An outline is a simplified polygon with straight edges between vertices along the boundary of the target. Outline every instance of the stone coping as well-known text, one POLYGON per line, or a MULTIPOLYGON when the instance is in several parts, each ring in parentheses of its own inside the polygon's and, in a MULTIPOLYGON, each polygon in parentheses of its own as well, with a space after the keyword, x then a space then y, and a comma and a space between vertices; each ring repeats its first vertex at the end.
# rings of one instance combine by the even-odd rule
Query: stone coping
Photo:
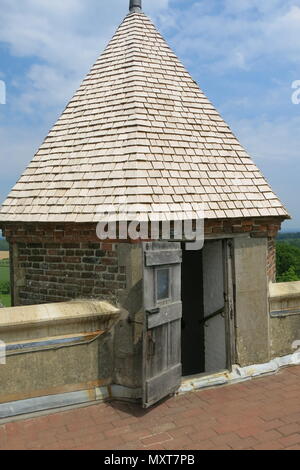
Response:
POLYGON ((0 329, 15 326, 19 327, 32 325, 33 326, 45 325, 47 323, 57 322, 61 323, 70 321, 96 318, 94 319, 106 321, 119 318, 120 310, 106 301, 90 300, 78 300, 76 301, 48 304, 2 308, 0 311, 0 329))
POLYGON ((300 297, 300 281, 296 281, 294 282, 274 283, 270 283, 269 288, 269 293, 270 299, 271 301, 276 300, 281 300, 295 298, 300 297))

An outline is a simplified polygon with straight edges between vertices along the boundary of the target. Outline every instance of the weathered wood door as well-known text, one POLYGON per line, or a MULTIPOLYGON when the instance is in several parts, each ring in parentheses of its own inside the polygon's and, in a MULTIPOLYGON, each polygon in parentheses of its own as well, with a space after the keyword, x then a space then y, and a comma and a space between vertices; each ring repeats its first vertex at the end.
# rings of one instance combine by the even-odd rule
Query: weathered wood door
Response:
POLYGON ((180 386, 182 373, 181 360, 181 321, 182 313, 181 290, 181 270, 182 254, 180 243, 170 242, 153 242, 144 244, 144 303, 145 315, 143 349, 143 406, 148 407, 177 390, 180 386))

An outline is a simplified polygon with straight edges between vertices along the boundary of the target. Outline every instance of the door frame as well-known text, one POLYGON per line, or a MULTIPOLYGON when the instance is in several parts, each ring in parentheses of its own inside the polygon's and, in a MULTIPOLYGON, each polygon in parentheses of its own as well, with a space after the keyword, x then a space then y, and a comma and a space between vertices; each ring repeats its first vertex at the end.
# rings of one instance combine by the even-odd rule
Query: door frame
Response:
POLYGON ((232 371, 232 366, 235 362, 236 354, 236 345, 235 336, 236 332, 235 319, 236 318, 235 311, 235 279, 234 256, 234 243, 232 237, 223 240, 223 258, 224 280, 224 290, 225 312, 225 324, 226 346, 226 356, 227 370, 232 371))
MULTIPOLYGON (((221 235, 206 236, 205 241, 222 241, 222 263, 224 283, 223 289, 224 291, 224 299, 225 313, 224 317, 225 321, 225 329, 226 361, 226 368, 222 370, 232 372, 232 367, 236 359, 236 302, 235 275, 234 252, 234 238, 249 238, 249 234, 237 234, 239 235, 231 234, 225 234, 227 235, 219 234, 221 235)), ((191 377, 200 377, 212 375, 222 372, 221 370, 213 372, 206 372, 206 371, 195 374, 191 377)), ((183 376, 181 381, 186 382, 187 377, 183 376)))

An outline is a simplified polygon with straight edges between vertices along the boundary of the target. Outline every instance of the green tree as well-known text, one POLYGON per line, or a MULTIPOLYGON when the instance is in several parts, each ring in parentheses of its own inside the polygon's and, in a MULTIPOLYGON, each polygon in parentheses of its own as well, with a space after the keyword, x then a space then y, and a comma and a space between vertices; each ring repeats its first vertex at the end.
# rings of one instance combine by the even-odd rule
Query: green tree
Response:
POLYGON ((276 258, 277 266, 277 282, 284 282, 300 280, 300 248, 297 247, 284 242, 277 242, 276 258))
POLYGON ((289 266, 291 267, 284 273, 278 276, 277 277, 277 282, 289 282, 298 281, 299 279, 295 271, 295 269, 293 266, 289 266))

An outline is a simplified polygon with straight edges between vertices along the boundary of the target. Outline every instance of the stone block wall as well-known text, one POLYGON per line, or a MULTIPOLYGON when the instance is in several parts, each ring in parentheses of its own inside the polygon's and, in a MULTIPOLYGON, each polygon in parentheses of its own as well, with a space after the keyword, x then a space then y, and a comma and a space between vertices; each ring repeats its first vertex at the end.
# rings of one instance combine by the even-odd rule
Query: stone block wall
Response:
POLYGON ((300 341, 300 281, 296 281, 292 282, 288 282, 272 284, 269 285, 270 322, 271 352, 273 356, 282 356, 295 353, 299 349, 300 341))
POLYGON ((0 418, 73 404, 77 404, 104 398, 111 398, 113 392, 114 368, 113 355, 114 327, 119 320, 121 311, 107 302, 90 300, 7 308, 2 309, 0 317, 0 338, 9 347, 6 352, 6 364, 0 365, 0 418))

